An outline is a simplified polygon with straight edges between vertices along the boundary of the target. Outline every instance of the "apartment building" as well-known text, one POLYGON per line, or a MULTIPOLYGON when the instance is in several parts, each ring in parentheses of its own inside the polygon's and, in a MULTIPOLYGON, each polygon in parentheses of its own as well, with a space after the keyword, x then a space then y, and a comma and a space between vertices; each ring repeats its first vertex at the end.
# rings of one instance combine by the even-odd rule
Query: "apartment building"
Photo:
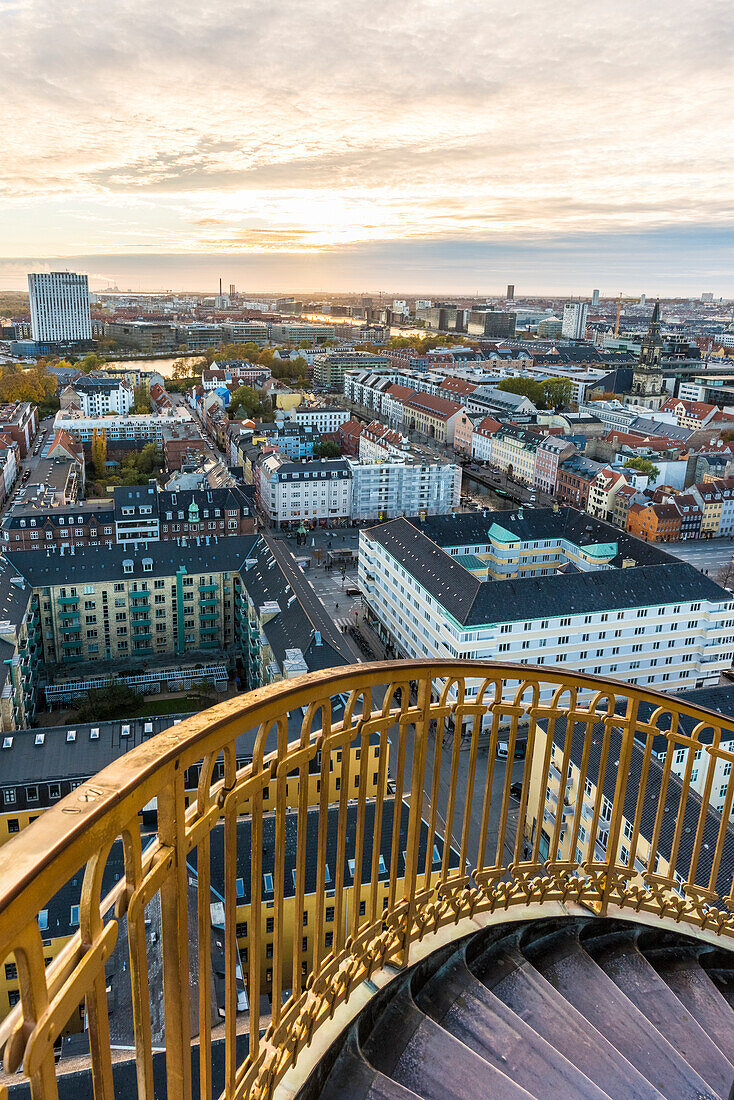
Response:
MULTIPOLYGON (((117 442, 134 442, 143 445, 149 441, 162 445, 164 427, 172 418, 150 414, 104 415, 89 417, 71 407, 56 413, 53 430, 65 432, 74 439, 79 440, 86 449, 90 448, 95 432, 103 432, 109 444, 117 442)), ((180 410, 176 417, 182 419, 191 418, 185 410, 180 410)))
POLYGON ((312 526, 327 527, 344 525, 350 521, 351 513, 352 476, 349 462, 343 459, 329 460, 307 463, 293 463, 285 461, 280 455, 272 454, 265 458, 256 469, 255 489, 258 508, 277 529, 286 529, 306 524, 312 526))
POLYGON ((66 271, 28 274, 28 282, 32 337, 36 343, 43 344, 86 342, 91 340, 91 327, 88 276, 66 271))
POLYGON ((25 458, 31 448, 32 442, 38 430, 38 422, 37 407, 29 402, 16 402, 0 407, 0 433, 18 444, 20 459, 25 458))
POLYGON ((714 684, 733 658, 734 603, 731 594, 690 566, 591 517, 569 509, 474 513, 430 518, 421 523, 398 519, 360 532, 359 576, 368 615, 392 652, 411 658, 465 657, 566 666, 639 684, 677 690, 714 684))
POLYGON ((331 405, 311 405, 301 404, 290 410, 288 417, 301 427, 311 427, 320 434, 336 434, 340 426, 350 418, 349 410, 339 406, 331 405))
POLYGON ((614 511, 614 503, 617 492, 627 483, 622 474, 604 466, 590 483, 587 504, 587 509, 590 514, 600 519, 607 520, 612 518, 614 511))
POLYGON ((538 489, 551 495, 555 494, 557 481, 559 465, 576 453, 576 447, 572 442, 560 436, 547 436, 538 443, 535 454, 534 486, 538 489))
POLYGON ((403 401, 403 427, 407 430, 415 430, 432 439, 453 446, 456 426, 460 416, 465 411, 461 404, 427 393, 417 393, 403 401))
POLYGON ((351 515, 354 520, 383 520, 398 516, 414 516, 441 515, 459 508, 461 491, 461 467, 456 464, 443 464, 417 456, 400 456, 373 463, 350 462, 352 478, 351 515))
MULTIPOLYGON (((591 737, 587 748, 583 736, 573 736, 568 746, 568 766, 564 766, 566 723, 555 723, 551 730, 543 720, 537 724, 531 768, 528 806, 543 806, 542 820, 526 819, 524 832, 530 844, 537 844, 540 860, 602 861, 609 856, 610 824, 615 793, 616 769, 602 764, 602 737, 591 737), (547 766, 545 760, 549 737, 551 742, 547 766), (594 817, 598 808, 595 830, 594 817)), ((712 860, 722 824, 718 813, 708 812, 701 821, 701 802, 695 791, 684 798, 680 781, 675 771, 668 779, 658 756, 648 757, 643 745, 633 742, 625 790, 622 819, 614 859, 628 866, 631 879, 640 878, 653 859, 656 872, 669 874, 672 860, 679 866, 689 866, 696 850, 700 880, 706 882, 713 871, 716 890, 725 897, 731 887, 731 869, 715 868, 712 860), (658 819, 660 800, 665 808, 658 819), (635 838, 635 821, 640 827, 635 838)), ((622 749, 622 728, 610 726, 607 759, 618 760, 622 749)), ((682 888, 684 878, 676 871, 675 876, 682 888)), ((655 738, 658 744, 667 744, 667 738, 655 738)), ((643 714, 651 712, 643 703, 643 714)))
POLYGON ((140 661, 152 656, 215 652, 230 654, 242 640, 237 631, 234 604, 235 576, 243 569, 256 536, 242 536, 220 540, 209 546, 157 544, 146 549, 119 546, 85 547, 65 553, 40 554, 30 551, 11 552, 8 559, 38 599, 43 641, 43 661, 48 667, 67 667, 76 663, 140 661))
POLYGON ((410 443, 405 435, 376 420, 362 428, 359 437, 359 458, 361 462, 376 463, 404 456, 410 453, 410 443))
POLYGON ((501 422, 486 415, 475 427, 472 436, 472 447, 471 456, 481 462, 491 462, 492 442, 496 433, 502 427, 501 422))
POLYGON ((115 542, 122 546, 163 541, 175 541, 198 540, 207 546, 219 539, 254 533, 254 520, 249 499, 236 486, 208 489, 181 489, 174 491, 159 488, 153 478, 146 486, 114 487, 114 512, 115 542))
POLYGON ((492 465, 506 471, 509 476, 528 485, 535 483, 536 450, 544 437, 537 431, 509 424, 501 426, 493 435, 490 452, 490 461, 492 465))
POLYGON ((232 385, 259 388, 271 377, 271 371, 269 367, 251 363, 245 360, 220 360, 213 362, 211 368, 202 370, 202 386, 205 391, 215 390, 223 386, 227 387, 232 385))
POLYGON ((105 417, 109 414, 127 415, 134 403, 134 388, 124 381, 111 378, 81 377, 62 389, 60 396, 60 410, 78 409, 85 417, 105 417))

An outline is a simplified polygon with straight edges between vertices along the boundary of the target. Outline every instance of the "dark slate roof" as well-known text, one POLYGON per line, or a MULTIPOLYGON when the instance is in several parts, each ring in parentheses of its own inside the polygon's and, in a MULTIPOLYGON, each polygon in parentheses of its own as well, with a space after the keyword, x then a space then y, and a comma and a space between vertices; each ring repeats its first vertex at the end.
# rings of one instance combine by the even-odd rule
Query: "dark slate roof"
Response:
POLYGON ((256 608, 270 602, 277 602, 281 610, 263 626, 263 631, 281 667, 288 649, 301 649, 310 671, 334 667, 345 663, 344 658, 322 637, 320 645, 312 622, 264 539, 258 538, 248 557, 251 565, 242 572, 242 580, 249 596, 256 608))
POLYGON ((23 583, 23 574, 6 558, 0 557, 0 622, 7 621, 19 626, 28 609, 32 594, 31 588, 27 583, 23 583))
POLYGON ((208 545, 180 545, 174 541, 151 543, 144 549, 130 549, 115 545, 108 547, 85 547, 63 553, 41 553, 35 550, 8 553, 8 558, 17 571, 35 588, 65 584, 81 584, 104 580, 131 578, 140 579, 174 575, 182 566, 190 573, 202 573, 223 570, 232 571, 242 569, 257 539, 255 534, 222 538, 208 545), (143 572, 143 559, 153 559, 153 572, 143 572), (123 573, 123 562, 127 560, 133 560, 133 571, 129 574, 123 573))
MULTIPOLYGON (((689 690, 675 694, 674 698, 715 712, 721 715, 721 742, 734 742, 734 684, 728 683, 722 685, 689 690)), ((684 714, 679 716, 679 730, 690 736, 699 723, 697 719, 684 714)), ((662 735, 653 738, 653 750, 657 753, 666 752, 668 747, 667 738, 662 735)), ((697 736, 701 743, 710 744, 713 739, 713 729, 705 726, 697 736)), ((655 708, 649 704, 640 704, 640 717, 647 720, 655 708)))
POLYGON ((686 443, 694 434, 696 430, 645 417, 637 417, 624 429, 628 433, 634 433, 646 435, 657 435, 686 443))
POLYGON ((556 575, 490 582, 481 585, 479 594, 464 622, 467 626, 494 622, 520 621, 582 613, 598 613, 613 609, 640 608, 666 603, 706 600, 717 603, 731 600, 730 594, 686 562, 676 564, 578 573, 574 575, 556 575), (502 585, 501 596, 495 587, 496 583, 502 585))
POLYGON ((377 540, 391 556, 403 565, 447 611, 460 622, 466 622, 481 585, 480 581, 475 578, 425 534, 404 518, 399 518, 369 530, 369 536, 377 540))
MULTIPOLYGON (((623 556, 635 557, 637 566, 576 573, 481 582, 470 574, 425 533, 444 523, 444 544, 449 544, 451 517, 433 517, 422 524, 397 519, 370 529, 369 534, 415 577, 446 611, 465 627, 491 623, 521 621, 576 614, 697 600, 719 603, 731 600, 729 593, 693 567, 658 551, 649 556, 650 545, 630 538, 605 523, 593 523, 580 545, 617 540, 619 552, 615 561, 620 565, 623 556)), ((550 536, 551 532, 542 525, 542 510, 529 509, 514 524, 511 513, 466 514, 456 518, 463 528, 461 538, 452 541, 469 541, 465 532, 474 529, 477 540, 486 542, 489 528, 494 520, 526 541, 550 536), (468 525, 476 519, 475 528, 468 525)), ((572 535, 561 526, 552 533, 572 535)))
POLYGON ((627 534, 618 528, 572 508, 562 508, 558 510, 537 508, 518 508, 512 511, 482 511, 452 515, 426 517, 423 521, 415 520, 414 525, 441 546, 449 547, 470 543, 486 543, 489 530, 496 523, 517 536, 522 542, 528 542, 562 537, 580 547, 592 544, 617 542, 618 558, 612 560, 621 564, 622 559, 633 557, 638 564, 653 564, 678 561, 658 546, 652 545, 627 534))
POLYGON ((35 783, 69 778, 76 779, 94 775, 122 755, 190 715, 177 715, 84 723, 70 722, 64 726, 10 731, 0 736, 0 771, 4 783, 35 783), (36 738, 43 733, 43 744, 36 744, 36 738), (74 731, 74 740, 69 740, 69 731, 74 731), (98 737, 90 737, 93 730, 97 731, 98 737), (123 726, 130 731, 123 737, 123 726), (8 740, 13 741, 8 747, 4 747, 8 740))

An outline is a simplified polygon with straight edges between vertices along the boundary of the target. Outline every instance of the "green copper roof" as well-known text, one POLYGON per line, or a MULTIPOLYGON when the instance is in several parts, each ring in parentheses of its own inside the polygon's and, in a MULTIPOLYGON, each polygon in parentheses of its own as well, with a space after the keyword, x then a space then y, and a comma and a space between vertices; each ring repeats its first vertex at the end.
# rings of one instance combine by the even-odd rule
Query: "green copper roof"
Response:
POLYGON ((497 523, 493 523, 490 528, 488 535, 490 540, 501 542, 518 542, 520 537, 508 531, 497 523))
POLYGON ((597 558, 611 558, 616 556, 618 552, 618 546, 617 542, 604 543, 588 545, 579 548, 579 553, 585 556, 597 558))

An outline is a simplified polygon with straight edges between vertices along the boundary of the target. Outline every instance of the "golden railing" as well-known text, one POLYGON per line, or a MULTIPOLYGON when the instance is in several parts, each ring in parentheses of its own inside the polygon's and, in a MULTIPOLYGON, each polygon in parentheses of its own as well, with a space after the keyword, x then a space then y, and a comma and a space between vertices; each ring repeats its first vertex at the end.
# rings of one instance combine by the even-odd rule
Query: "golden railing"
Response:
POLYGON ((564 670, 479 662, 414 661, 359 665, 280 682, 214 707, 133 749, 76 790, 0 849, 0 963, 14 957, 21 1000, 0 1025, 6 1072, 23 1068, 35 1100, 58 1096, 54 1044, 84 1002, 96 1100, 114 1096, 105 966, 126 915, 139 1097, 154 1096, 145 914, 155 894, 160 898, 168 1097, 188 1098, 192 1089, 188 943, 187 880, 194 859, 198 884, 199 1096, 212 1096, 210 856, 213 829, 223 829, 225 975, 223 1096, 268 1098, 317 1032, 364 981, 387 965, 405 966, 431 935, 489 913, 507 920, 513 909, 572 902, 598 913, 653 914, 722 938, 734 935, 730 817, 734 788, 729 780, 721 816, 712 816, 714 766, 693 792, 693 769, 734 758, 725 748, 729 728, 722 717, 661 694, 564 670), (61 885, 82 871, 79 929, 46 967, 38 918, 61 885), (244 971, 249 997, 249 1021, 237 1012, 238 950, 238 822, 245 807, 251 816, 246 868, 251 950, 244 971), (263 831, 265 822, 275 835, 272 902, 263 898, 263 831), (104 866, 114 845, 123 845, 125 875, 102 897, 104 866), (308 872, 314 917, 312 953, 304 956, 298 924, 306 902, 308 872), (150 844, 141 844, 141 812, 156 799, 157 826, 150 844), (271 982, 265 980, 262 940, 267 912, 272 920, 271 982), (254 729, 251 761, 237 763, 235 737, 254 729), (293 884, 285 880, 286 830, 296 835, 293 884), (307 822, 316 813, 315 871, 307 866, 307 822), (272 998, 272 1018, 260 1021, 260 993, 265 988, 272 998), (383 836, 388 800, 393 800, 392 836, 383 836), (237 1036, 245 1029, 250 1052, 238 1059, 237 1036), (332 701, 341 694, 345 707, 338 721, 332 719, 332 701), (673 756, 685 756, 680 780, 673 776, 673 756), (521 741, 527 741, 524 763, 511 764, 521 741), (287 905, 296 920, 288 938, 284 923, 287 905), (331 938, 326 939, 327 905, 334 910, 331 938), (340 752, 338 794, 334 795, 334 761, 340 752), (662 768, 652 757, 666 738, 662 768), (330 843, 332 879, 327 881, 326 860, 330 843), (336 838, 326 835, 336 814, 336 838), (387 876, 378 857, 387 851, 387 876))

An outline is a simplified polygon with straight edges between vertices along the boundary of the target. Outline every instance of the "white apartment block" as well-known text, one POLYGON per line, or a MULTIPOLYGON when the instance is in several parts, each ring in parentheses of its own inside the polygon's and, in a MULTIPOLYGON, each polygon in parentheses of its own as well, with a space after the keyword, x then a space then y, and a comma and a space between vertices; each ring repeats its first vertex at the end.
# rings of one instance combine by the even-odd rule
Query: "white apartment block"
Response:
POLYGON ((436 517, 421 523, 397 519, 360 533, 359 580, 370 619, 393 652, 409 658, 456 658, 494 660, 564 667, 669 691, 716 685, 722 671, 731 666, 734 649, 734 603, 730 593, 690 566, 607 525, 569 509, 520 511, 513 513, 481 513, 436 517))
POLYGON ((134 391, 131 385, 121 381, 111 383, 104 379, 97 385, 81 382, 65 387, 61 395, 62 411, 70 404, 77 404, 85 417, 104 417, 111 413, 126 416, 134 404, 134 391))
POLYGON ((393 458, 386 461, 365 464, 350 462, 352 477, 352 494, 351 515, 354 520, 384 520, 399 516, 443 515, 459 508, 461 489, 461 467, 456 464, 423 463, 419 460, 393 458))
POLYGON ((345 524, 350 521, 351 509, 352 477, 349 463, 342 459, 303 463, 287 462, 278 454, 271 454, 256 467, 255 486, 258 508, 276 528, 288 528, 302 524, 326 527, 345 524))
POLYGON ((67 272, 51 272, 28 275, 32 336, 35 342, 61 342, 90 340, 92 336, 88 284, 88 276, 67 272))
POLYGON ((562 321, 562 338, 577 340, 582 340, 585 336, 586 324, 588 313, 588 302, 567 303, 564 307, 562 321))
POLYGON ((140 441, 141 443, 154 442, 161 445, 163 441, 164 429, 184 420, 191 422, 193 418, 187 410, 178 406, 175 417, 141 414, 84 417, 84 415, 61 409, 56 415, 54 422, 54 431, 64 430, 83 443, 91 443, 95 430, 104 432, 109 442, 121 440, 140 441))
MULTIPOLYGON (((697 738, 701 747, 676 746, 671 749, 668 739, 661 735, 652 740, 652 752, 662 762, 670 755, 671 772, 683 779, 688 768, 691 787, 703 797, 705 792, 709 768, 713 768, 710 799, 713 806, 719 813, 723 810, 733 763, 725 757, 709 753, 706 747, 713 744, 714 736, 713 729, 706 727, 699 731, 697 738)), ((685 693, 684 701, 720 712, 720 748, 731 754, 734 749, 734 687, 730 684, 685 693)), ((679 721, 679 732, 691 737, 697 724, 690 717, 682 716, 679 721)), ((729 816, 734 818, 734 806, 729 816)), ((647 718, 647 713, 643 712, 642 717, 647 718)))
POLYGON ((310 426, 320 433, 325 434, 333 434, 337 432, 340 425, 344 423, 350 418, 349 410, 336 406, 301 405, 296 407, 289 412, 289 419, 293 420, 300 426, 310 426))

